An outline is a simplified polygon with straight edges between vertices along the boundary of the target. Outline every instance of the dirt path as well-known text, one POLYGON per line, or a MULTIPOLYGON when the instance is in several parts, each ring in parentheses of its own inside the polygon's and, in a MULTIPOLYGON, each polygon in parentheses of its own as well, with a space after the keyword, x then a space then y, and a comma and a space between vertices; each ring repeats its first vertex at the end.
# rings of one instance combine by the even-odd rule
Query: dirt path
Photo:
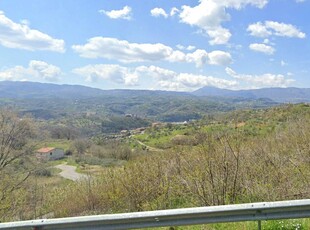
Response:
POLYGON ((164 151, 164 150, 157 148, 149 146, 138 140, 136 140, 140 145, 144 146, 150 151, 164 151))
POLYGON ((86 178, 87 176, 84 174, 78 173, 74 170, 76 170, 76 166, 74 166, 63 164, 61 164, 54 167, 62 170, 63 171, 58 174, 64 178, 75 181, 86 178))

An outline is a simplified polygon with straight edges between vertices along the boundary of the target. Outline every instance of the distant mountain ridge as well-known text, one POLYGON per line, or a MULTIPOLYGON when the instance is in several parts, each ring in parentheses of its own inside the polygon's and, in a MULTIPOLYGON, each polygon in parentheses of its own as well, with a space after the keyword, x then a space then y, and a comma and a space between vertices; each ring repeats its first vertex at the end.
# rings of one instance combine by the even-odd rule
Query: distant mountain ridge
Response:
POLYGON ((130 95, 134 94, 138 96, 142 96, 150 93, 167 95, 171 94, 178 95, 183 95, 194 96, 189 93, 167 91, 135 90, 124 89, 104 90, 85 86, 77 85, 66 85, 68 84, 61 85, 49 83, 28 82, 12 81, 0 81, 0 97, 3 98, 24 99, 49 98, 53 97, 54 98, 78 99, 105 96, 123 96, 130 95))
POLYGON ((191 93, 196 96, 219 97, 228 97, 254 99, 267 98, 280 103, 293 103, 306 102, 310 102, 310 88, 297 88, 293 87, 285 88, 265 88, 249 90, 233 90, 223 89, 212 87, 203 87, 191 93))
POLYGON ((30 82, 8 81, 2 81, 0 84, 0 97, 5 98, 15 98, 13 99, 21 98, 25 99, 36 98, 46 98, 53 97, 58 98, 58 97, 62 98, 66 98, 74 96, 78 98, 84 97, 88 97, 97 96, 102 94, 102 90, 84 86, 76 85, 61 85, 45 83, 30 82))
MULTIPOLYGON (((229 111, 238 109, 251 108, 265 108, 279 104, 269 99, 226 98, 217 96, 213 97, 199 97, 189 92, 185 92, 142 90, 130 90, 126 89, 108 90, 103 90, 84 86, 74 85, 61 85, 30 82, 7 82, 0 82, 0 107, 5 106, 17 110, 23 114, 29 114, 35 118, 49 120, 53 119, 56 120, 77 118, 98 117, 103 121, 118 120, 120 124, 126 114, 145 119, 152 119, 153 121, 176 122, 183 122, 201 118, 206 114, 229 111)), ((89 122, 84 124, 92 124, 93 120, 89 122)), ((86 125, 88 130, 92 130, 86 125)))
POLYGON ((78 85, 60 85, 48 83, 8 81, 0 81, 0 98, 25 99, 38 99, 55 98, 78 99, 106 96, 117 96, 121 97, 132 96, 136 96, 141 97, 154 95, 186 97, 186 98, 201 97, 241 98, 254 100, 261 99, 268 99, 280 103, 289 103, 310 102, 310 88, 267 88, 248 90, 231 90, 212 87, 204 87, 192 92, 181 92, 167 91, 137 90, 120 89, 110 90, 104 90, 78 85))

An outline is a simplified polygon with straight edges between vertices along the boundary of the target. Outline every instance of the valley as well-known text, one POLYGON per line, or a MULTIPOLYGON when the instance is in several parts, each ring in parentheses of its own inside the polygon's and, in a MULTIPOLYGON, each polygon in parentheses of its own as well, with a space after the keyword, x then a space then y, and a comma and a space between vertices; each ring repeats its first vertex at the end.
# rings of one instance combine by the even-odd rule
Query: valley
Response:
MULTIPOLYGON (((24 127, 25 133, 12 141, 13 145, 5 145, 6 141, 2 141, 1 148, 8 148, 8 154, 0 169, 2 180, 0 186, 1 195, 0 216, 1 221, 33 219, 48 215, 54 217, 62 217, 109 213, 140 211, 218 205, 253 202, 309 198, 310 192, 309 150, 310 128, 310 107, 309 103, 287 104, 279 104, 266 99, 222 98, 200 97, 169 92, 121 92, 114 94, 88 98, 68 98, 56 99, 52 97, 24 98, 1 98, 2 133, 13 127, 24 127), (64 150, 64 156, 61 160, 41 161, 35 157, 36 150, 44 147, 52 147, 64 150)), ((210 225, 202 229, 221 229, 221 225, 210 225)), ((309 226, 309 221, 302 221, 303 226, 309 226)), ((241 223, 235 229, 248 224, 241 223)), ((286 223, 291 224, 293 220, 286 223)))

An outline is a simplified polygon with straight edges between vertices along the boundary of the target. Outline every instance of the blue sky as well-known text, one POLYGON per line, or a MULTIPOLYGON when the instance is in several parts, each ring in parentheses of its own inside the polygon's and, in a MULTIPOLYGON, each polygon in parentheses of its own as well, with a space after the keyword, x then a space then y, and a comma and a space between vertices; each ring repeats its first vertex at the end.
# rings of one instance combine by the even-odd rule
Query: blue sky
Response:
POLYGON ((206 86, 211 86, 230 89, 246 89, 270 87, 297 87, 310 88, 310 25, 310 0, 202 0, 198 1, 186 0, 120 0, 116 1, 106 0, 97 1, 75 0, 0 0, 0 80, 48 82, 59 84, 79 84, 104 89, 150 89, 190 91, 206 86))

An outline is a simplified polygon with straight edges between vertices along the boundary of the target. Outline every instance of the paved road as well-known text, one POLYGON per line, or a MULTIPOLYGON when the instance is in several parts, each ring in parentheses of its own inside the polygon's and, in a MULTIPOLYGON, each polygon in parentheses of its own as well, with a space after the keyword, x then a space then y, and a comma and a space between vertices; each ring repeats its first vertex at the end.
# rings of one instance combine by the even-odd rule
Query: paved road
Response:
POLYGON ((67 179, 75 181, 82 179, 87 178, 87 175, 79 173, 76 172, 76 166, 74 166, 63 164, 61 164, 54 167, 60 169, 63 171, 59 173, 59 175, 67 179))

